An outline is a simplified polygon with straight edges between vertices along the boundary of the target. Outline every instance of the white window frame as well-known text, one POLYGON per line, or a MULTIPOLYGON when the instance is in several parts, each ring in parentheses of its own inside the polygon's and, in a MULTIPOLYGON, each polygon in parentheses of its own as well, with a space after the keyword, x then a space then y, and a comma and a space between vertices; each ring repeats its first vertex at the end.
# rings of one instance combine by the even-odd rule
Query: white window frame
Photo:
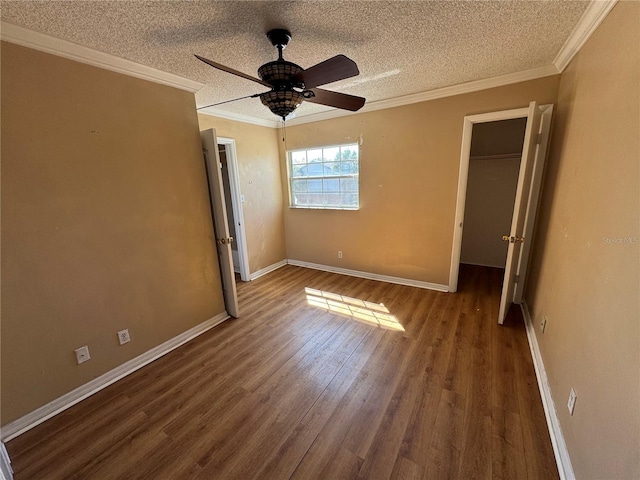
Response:
MULTIPOLYGON (((287 151, 286 154, 288 187, 289 191, 289 208, 302 209, 349 210, 359 210, 360 206, 360 185, 359 181, 360 165, 360 146, 358 142, 333 145, 325 145, 314 147, 301 148, 287 151), (293 154, 297 152, 307 152, 315 150, 325 150, 335 148, 348 148, 357 150, 357 173, 353 173, 309 176, 305 177, 292 177, 293 165, 293 154), (357 205, 317 203, 311 204, 296 204, 295 195, 293 184, 294 180, 304 179, 311 180, 320 180, 324 179, 339 180, 346 178, 351 178, 356 180, 357 188, 357 205)), ((323 195, 326 193, 354 193, 339 189, 338 192, 309 192, 323 195)), ((335 162, 326 162, 317 162, 321 165, 335 162)), ((348 161, 348 159, 342 159, 338 162, 348 161)), ((316 162, 309 162, 308 165, 316 162)))

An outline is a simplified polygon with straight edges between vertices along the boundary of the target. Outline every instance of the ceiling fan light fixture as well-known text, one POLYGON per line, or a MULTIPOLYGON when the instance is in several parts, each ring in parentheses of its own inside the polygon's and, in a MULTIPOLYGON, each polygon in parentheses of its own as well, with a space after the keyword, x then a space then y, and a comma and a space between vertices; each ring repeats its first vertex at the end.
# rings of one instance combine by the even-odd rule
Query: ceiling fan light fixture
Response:
POLYGON ((298 107, 303 102, 304 98, 303 94, 295 90, 273 90, 260 95, 260 99, 263 104, 269 108, 272 113, 284 119, 298 107))
POLYGON ((247 96, 210 105, 211 106, 219 105, 244 98, 254 98, 259 96, 263 105, 267 106, 271 112, 284 120, 305 100, 318 104, 351 111, 357 111, 366 103, 364 98, 342 93, 321 89, 317 87, 358 75, 359 71, 355 62, 344 55, 337 55, 306 69, 283 59, 282 52, 291 39, 291 33, 284 29, 274 29, 267 32, 267 36, 271 42, 278 50, 278 60, 262 65, 258 70, 259 79, 195 54, 197 59, 212 67, 270 88, 269 92, 247 96))

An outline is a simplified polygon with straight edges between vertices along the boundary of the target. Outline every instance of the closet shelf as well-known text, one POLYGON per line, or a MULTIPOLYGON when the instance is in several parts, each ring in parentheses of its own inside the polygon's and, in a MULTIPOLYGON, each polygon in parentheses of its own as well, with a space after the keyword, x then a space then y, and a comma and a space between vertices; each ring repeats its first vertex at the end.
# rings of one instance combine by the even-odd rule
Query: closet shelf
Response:
POLYGON ((491 155, 482 155, 470 156, 470 160, 485 160, 506 159, 510 159, 519 160, 522 155, 521 151, 516 153, 499 154, 491 155))

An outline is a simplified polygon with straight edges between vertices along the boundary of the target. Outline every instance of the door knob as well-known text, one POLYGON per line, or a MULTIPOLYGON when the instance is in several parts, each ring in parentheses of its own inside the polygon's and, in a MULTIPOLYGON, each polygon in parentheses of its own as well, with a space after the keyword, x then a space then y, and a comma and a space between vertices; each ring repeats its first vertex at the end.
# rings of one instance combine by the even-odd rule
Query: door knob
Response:
POLYGON ((525 239, 524 237, 514 236, 503 235, 502 238, 503 241, 507 241, 511 243, 517 243, 515 242, 522 243, 523 243, 525 239))

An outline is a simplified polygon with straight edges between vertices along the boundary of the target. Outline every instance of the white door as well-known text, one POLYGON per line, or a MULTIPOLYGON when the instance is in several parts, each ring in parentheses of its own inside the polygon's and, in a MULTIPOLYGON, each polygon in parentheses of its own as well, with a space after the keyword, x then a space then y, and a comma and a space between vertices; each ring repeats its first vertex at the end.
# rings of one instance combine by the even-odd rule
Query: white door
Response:
POLYGON ((525 240, 521 248, 517 271, 518 281, 516 285, 513 302, 517 304, 522 303, 532 245, 534 226, 536 218, 540 195, 544 168, 549 137, 551 122, 553 111, 553 105, 544 105, 539 107, 541 113, 541 117, 539 131, 539 139, 533 163, 531 183, 527 204, 523 236, 525 240))
POLYGON ((221 170, 221 164, 218 151, 216 134, 214 128, 201 132, 201 136, 209 187, 214 226, 214 231, 220 268, 225 307, 228 314, 234 317, 238 317, 238 304, 235 277, 232 260, 231 244, 233 240, 230 236, 229 232, 221 170))
POLYGON ((502 236, 504 240, 509 242, 498 320, 502 324, 513 302, 516 282, 517 270, 522 243, 526 241, 530 242, 532 238, 526 238, 524 230, 526 213, 531 185, 533 165, 536 152, 541 114, 536 102, 531 102, 528 111, 528 119, 525 134, 520 168, 511 227, 509 234, 502 236))

